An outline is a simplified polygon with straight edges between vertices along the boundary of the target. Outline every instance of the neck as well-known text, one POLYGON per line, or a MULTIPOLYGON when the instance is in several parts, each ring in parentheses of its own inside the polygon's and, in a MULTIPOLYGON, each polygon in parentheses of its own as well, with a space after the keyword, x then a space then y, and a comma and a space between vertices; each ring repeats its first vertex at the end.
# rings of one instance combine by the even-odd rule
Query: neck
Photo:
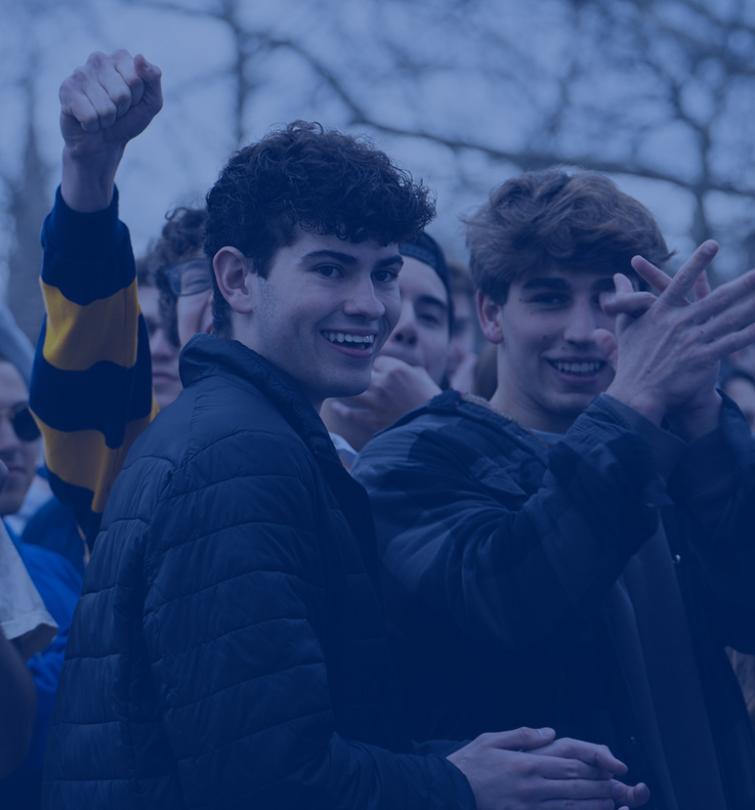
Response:
POLYGON ((330 433, 341 435, 358 453, 372 437, 372 433, 359 425, 352 415, 342 414, 339 410, 340 401, 336 399, 326 399, 322 404, 319 415, 330 433))
POLYGON ((499 384, 490 400, 490 406, 499 414, 516 422, 525 429, 553 433, 565 433, 572 425, 578 414, 567 412, 561 413, 544 410, 537 404, 528 399, 517 387, 508 383, 502 377, 499 370, 499 384))

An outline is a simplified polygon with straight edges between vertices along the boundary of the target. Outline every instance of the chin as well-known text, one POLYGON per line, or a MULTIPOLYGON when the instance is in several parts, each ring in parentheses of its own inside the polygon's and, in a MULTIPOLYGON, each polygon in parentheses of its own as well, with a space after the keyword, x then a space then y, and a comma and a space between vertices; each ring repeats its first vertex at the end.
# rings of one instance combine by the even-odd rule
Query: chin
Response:
POLYGON ((348 380, 338 381, 332 381, 328 387, 328 392, 325 398, 335 398, 356 396, 366 391, 370 384, 371 378, 371 374, 362 380, 356 380, 352 378, 348 380))
POLYGON ((7 496, 0 498, 0 517, 12 516, 20 510, 24 500, 23 493, 19 496, 13 493, 7 493, 7 496))

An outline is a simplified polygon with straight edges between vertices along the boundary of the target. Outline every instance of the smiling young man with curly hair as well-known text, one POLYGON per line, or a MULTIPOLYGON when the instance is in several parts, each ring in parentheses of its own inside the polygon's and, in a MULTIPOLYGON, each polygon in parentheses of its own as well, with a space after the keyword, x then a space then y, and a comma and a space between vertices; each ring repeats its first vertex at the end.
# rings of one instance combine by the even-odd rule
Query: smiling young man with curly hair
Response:
MULTIPOLYGON (((629 789, 612 779, 625 768, 604 747, 555 738, 551 729, 485 734, 468 744, 437 743, 420 752, 410 744, 381 616, 373 526, 366 493, 345 471, 317 411, 326 396, 354 396, 369 385, 372 361, 399 317, 400 243, 418 232, 434 214, 426 190, 367 143, 299 121, 234 154, 207 196, 206 251, 214 270, 215 336, 197 335, 186 345, 180 362, 184 391, 135 441, 106 505, 69 644, 48 752, 44 802, 50 810, 72 808, 232 808, 332 810, 494 810, 576 806, 583 810, 602 810, 616 799, 640 805, 647 797, 645 788, 629 789)), ((97 53, 62 86, 64 155, 59 214, 70 223, 92 217, 117 267, 128 266, 129 247, 115 215, 113 177, 125 143, 147 126, 161 104, 159 70, 123 51, 108 57, 97 53)))

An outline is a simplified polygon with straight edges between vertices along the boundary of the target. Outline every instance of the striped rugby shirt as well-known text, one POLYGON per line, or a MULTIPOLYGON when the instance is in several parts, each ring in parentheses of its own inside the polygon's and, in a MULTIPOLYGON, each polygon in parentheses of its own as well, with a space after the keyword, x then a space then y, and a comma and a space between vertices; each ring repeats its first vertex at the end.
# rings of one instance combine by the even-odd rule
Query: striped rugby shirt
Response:
POLYGON ((44 252, 41 282, 46 312, 34 360, 30 390, 30 405, 44 438, 45 457, 54 494, 74 508, 79 526, 90 545, 98 530, 108 494, 133 441, 155 417, 158 408, 152 393, 148 332, 138 304, 134 259, 128 229, 118 218, 118 191, 107 209, 92 213, 78 213, 67 206, 58 188, 53 208, 43 224, 42 237, 44 252))

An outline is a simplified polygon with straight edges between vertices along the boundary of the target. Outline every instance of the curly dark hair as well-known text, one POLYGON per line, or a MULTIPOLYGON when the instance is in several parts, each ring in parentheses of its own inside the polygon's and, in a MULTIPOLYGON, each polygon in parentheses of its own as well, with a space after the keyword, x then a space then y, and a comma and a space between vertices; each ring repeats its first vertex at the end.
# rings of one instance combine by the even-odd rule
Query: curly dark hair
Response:
POLYGON ((176 317, 176 297, 163 270, 169 266, 202 253, 203 249, 207 214, 205 208, 187 207, 178 207, 167 212, 165 216, 166 221, 161 231, 160 237, 150 243, 144 256, 137 260, 136 265, 137 282, 140 287, 149 286, 157 286, 159 293, 160 314, 170 340, 177 346, 179 345, 176 317))
POLYGON ((527 173, 508 180, 493 191, 489 199, 473 216, 466 220, 471 274, 475 287, 500 303, 505 302, 510 283, 537 268, 555 264, 572 268, 610 273, 621 272, 633 274, 630 264, 632 256, 639 254, 660 267, 672 257, 654 217, 640 202, 624 193, 606 176, 591 172, 568 173, 557 168, 527 173))
MULTIPOLYGON (((354 242, 374 239, 382 245, 407 240, 421 230, 435 215, 434 205, 422 183, 415 183, 409 174, 395 167, 386 155, 367 142, 336 131, 326 131, 320 124, 296 121, 234 154, 207 195, 208 216, 205 243, 206 254, 211 258, 222 246, 234 246, 253 261, 255 271, 264 277, 277 250, 292 243, 297 228, 354 242)), ((213 279, 213 304, 214 332, 223 335, 230 334, 230 309, 213 279)))

